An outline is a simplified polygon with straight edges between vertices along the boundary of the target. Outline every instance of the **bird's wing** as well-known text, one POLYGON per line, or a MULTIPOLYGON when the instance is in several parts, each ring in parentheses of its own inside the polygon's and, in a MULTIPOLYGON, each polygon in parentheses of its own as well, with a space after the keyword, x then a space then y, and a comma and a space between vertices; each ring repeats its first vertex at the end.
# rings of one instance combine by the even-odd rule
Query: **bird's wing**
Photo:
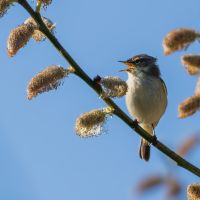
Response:
MULTIPOLYGON (((167 94, 168 94, 166 85, 162 78, 159 78, 161 82, 163 90, 166 96, 166 99, 165 110, 167 106, 167 94)), ((159 120, 157 122, 152 124, 153 126, 153 130, 157 124, 158 124, 159 120)))
POLYGON ((168 94, 166 85, 162 78, 160 78, 160 80, 163 86, 164 91, 167 97, 167 93, 168 94))

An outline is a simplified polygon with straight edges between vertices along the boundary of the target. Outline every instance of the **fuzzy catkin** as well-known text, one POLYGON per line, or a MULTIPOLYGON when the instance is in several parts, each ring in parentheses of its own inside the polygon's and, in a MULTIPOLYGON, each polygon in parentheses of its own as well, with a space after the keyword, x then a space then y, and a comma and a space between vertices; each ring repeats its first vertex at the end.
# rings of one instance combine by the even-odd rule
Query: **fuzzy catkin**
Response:
POLYGON ((194 95, 188 98, 180 104, 178 109, 179 111, 179 116, 180 118, 184 118, 189 116, 195 113, 200 107, 200 96, 198 95, 194 95))
POLYGON ((0 0, 0 17, 3 17, 4 15, 7 11, 14 1, 12 0, 0 0))
POLYGON ((171 199, 173 197, 179 196, 178 195, 181 191, 181 186, 179 182, 173 177, 166 177, 166 182, 168 187, 167 190, 167 197, 171 199))
POLYGON ((106 120, 106 114, 103 109, 97 109, 81 114, 77 119, 75 125, 75 130, 78 136, 79 135, 81 137, 86 137, 97 136, 103 133, 103 126, 106 120))
POLYGON ((164 177, 160 175, 156 175, 148 177, 145 179, 140 183, 139 182, 138 188, 137 188, 140 193, 142 193, 149 189, 150 189, 163 183, 164 181, 164 177))
POLYGON ((30 24, 23 24, 19 26, 11 31, 8 38, 7 43, 7 52, 9 57, 13 57, 18 51, 20 49, 25 46, 31 37, 34 31, 35 27, 30 24))
POLYGON ((120 97, 125 95, 127 91, 128 87, 126 83, 126 82, 121 79, 117 77, 112 77, 108 76, 110 77, 105 77, 100 79, 99 83, 102 85, 105 92, 104 96, 105 95, 107 97, 120 97))
POLYGON ((46 92, 50 90, 57 89, 57 88, 60 84, 62 79, 68 75, 69 73, 73 73, 73 68, 64 69, 63 67, 55 66, 50 66, 43 70, 31 79, 28 84, 27 93, 27 98, 30 100, 34 97, 41 93, 46 92))
POLYGON ((193 42, 199 37, 199 33, 192 29, 180 28, 181 29, 176 29, 168 33, 166 37, 164 38, 163 42, 164 54, 167 55, 168 55, 178 50, 180 50, 186 48, 189 44, 193 42))
POLYGON ((181 60, 182 64, 186 69, 190 75, 195 75, 200 73, 200 55, 197 55, 190 54, 182 56, 181 60))
POLYGON ((199 200, 200 198, 200 184, 196 183, 195 184, 191 184, 189 186, 188 184, 187 191, 188 200, 199 200))
MULTIPOLYGON (((39 42, 45 39, 46 38, 44 34, 39 30, 39 27, 35 21, 32 17, 29 17, 29 18, 25 20, 24 24, 33 24, 31 25, 35 27, 34 33, 32 34, 32 38, 37 42, 39 42)), ((49 30, 50 32, 51 30, 52 34, 55 27, 55 24, 49 19, 45 17, 42 17, 42 19, 44 23, 49 30)))
POLYGON ((182 156, 185 156, 198 142, 199 144, 199 136, 197 135, 192 135, 188 138, 187 139, 178 149, 177 152, 180 156, 184 157, 182 156))

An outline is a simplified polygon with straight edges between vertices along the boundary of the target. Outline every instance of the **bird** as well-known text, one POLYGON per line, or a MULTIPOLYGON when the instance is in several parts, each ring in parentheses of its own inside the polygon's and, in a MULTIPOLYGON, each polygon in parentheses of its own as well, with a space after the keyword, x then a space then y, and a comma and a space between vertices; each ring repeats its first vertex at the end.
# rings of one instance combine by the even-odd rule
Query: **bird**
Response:
MULTIPOLYGON (((145 131, 155 137, 155 128, 163 114, 164 114, 167 106, 167 89, 164 81, 162 80, 161 75, 159 68, 157 64, 157 58, 153 57, 146 54, 140 54, 136 55, 129 59, 124 61, 119 61, 128 67, 119 71, 128 72, 128 81, 127 79, 128 90, 125 97, 126 103, 127 108, 131 116, 136 118, 136 121, 145 131)), ((146 139, 141 138, 139 153, 140 158, 146 161, 150 160, 150 143, 145 140, 146 139)))

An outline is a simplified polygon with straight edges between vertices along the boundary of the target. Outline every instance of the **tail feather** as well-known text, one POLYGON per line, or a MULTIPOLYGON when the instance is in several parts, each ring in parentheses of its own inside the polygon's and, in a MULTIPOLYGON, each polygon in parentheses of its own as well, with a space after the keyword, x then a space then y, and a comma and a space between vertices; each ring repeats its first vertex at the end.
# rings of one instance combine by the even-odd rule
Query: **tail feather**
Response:
MULTIPOLYGON (((150 158, 150 145, 146 140, 142 138, 141 141, 139 150, 139 154, 140 158, 146 161, 148 161, 150 158)), ((153 135, 154 133, 154 129, 152 125, 146 124, 141 123, 140 126, 146 131, 150 134, 153 135)))
POLYGON ((150 146, 148 142, 146 140, 142 139, 141 138, 141 142, 139 150, 139 154, 140 158, 146 161, 148 161, 150 158, 150 146))

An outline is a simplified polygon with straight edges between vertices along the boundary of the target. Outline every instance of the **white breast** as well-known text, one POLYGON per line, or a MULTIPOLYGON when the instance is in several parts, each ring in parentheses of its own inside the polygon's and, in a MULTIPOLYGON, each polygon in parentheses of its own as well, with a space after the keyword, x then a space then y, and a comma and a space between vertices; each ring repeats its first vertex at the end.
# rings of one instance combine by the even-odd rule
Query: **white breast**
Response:
POLYGON ((164 86, 162 82, 159 78, 148 76, 147 75, 143 73, 136 77, 129 73, 128 74, 129 76, 127 81, 128 87, 128 91, 126 95, 126 103, 128 110, 132 116, 133 116, 140 122, 146 123, 149 124, 157 124, 161 117, 165 111, 167 103, 167 95, 164 86))

